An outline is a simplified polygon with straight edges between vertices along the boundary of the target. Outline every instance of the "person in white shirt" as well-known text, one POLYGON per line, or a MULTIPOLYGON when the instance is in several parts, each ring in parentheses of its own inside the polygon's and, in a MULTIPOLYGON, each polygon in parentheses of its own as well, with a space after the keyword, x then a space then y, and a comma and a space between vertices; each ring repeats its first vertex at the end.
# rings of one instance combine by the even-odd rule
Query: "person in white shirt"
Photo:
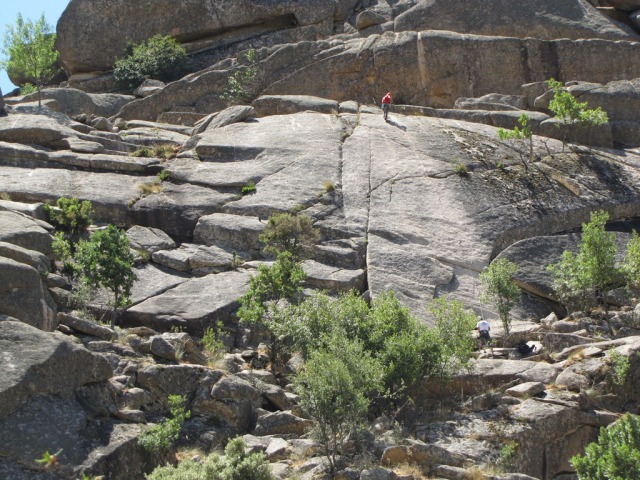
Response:
POLYGON ((478 317, 479 320, 474 330, 478 330, 479 334, 478 341, 479 339, 479 345, 483 350, 484 353, 486 350, 486 345, 490 346, 492 352, 493 354, 493 350, 491 344, 490 328, 490 323, 482 318, 483 317, 478 317))

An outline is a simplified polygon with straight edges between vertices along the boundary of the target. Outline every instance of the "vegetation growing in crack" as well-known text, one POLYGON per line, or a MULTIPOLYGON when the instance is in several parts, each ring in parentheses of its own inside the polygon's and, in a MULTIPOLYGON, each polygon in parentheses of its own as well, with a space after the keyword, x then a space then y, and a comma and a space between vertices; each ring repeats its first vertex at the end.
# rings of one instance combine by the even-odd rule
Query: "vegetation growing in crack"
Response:
POLYGON ((518 267, 512 262, 505 258, 500 258, 492 262, 480 275, 480 280, 485 289, 480 298, 482 302, 489 303, 493 303, 498 313, 504 330, 505 338, 508 338, 511 328, 512 319, 510 313, 515 304, 519 301, 521 294, 520 289, 514 281, 513 276, 517 271, 518 267))
POLYGON ((530 118, 528 115, 523 113, 518 120, 520 127, 516 126, 511 130, 507 130, 503 128, 499 128, 498 133, 499 140, 512 140, 523 141, 528 144, 529 154, 529 162, 533 162, 534 158, 533 141, 533 136, 530 118))
POLYGON ((191 417, 191 412, 184 407, 185 401, 185 397, 178 395, 169 395, 168 400, 171 417, 166 419, 142 432, 138 439, 138 443, 148 454, 156 456, 166 454, 174 443, 178 440, 184 421, 191 417))

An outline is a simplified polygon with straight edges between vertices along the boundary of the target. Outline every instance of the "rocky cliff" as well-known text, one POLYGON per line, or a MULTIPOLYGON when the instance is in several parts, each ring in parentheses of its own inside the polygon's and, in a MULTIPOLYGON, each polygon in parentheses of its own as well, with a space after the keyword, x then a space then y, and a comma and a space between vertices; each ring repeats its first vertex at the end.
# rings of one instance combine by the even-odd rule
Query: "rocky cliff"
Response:
MULTIPOLYGON (((268 260, 258 239, 272 213, 300 212, 309 216, 321 234, 311 258, 305 261, 306 288, 342 292, 354 289, 374 297, 389 289, 423 322, 431 324, 427 303, 447 294, 491 320, 498 338, 501 333, 491 306, 479 304, 479 274, 496 256, 508 257, 520 266, 516 279, 523 292, 511 342, 493 358, 478 358, 472 372, 456 377, 451 385, 451 399, 465 408, 439 419, 422 403, 401 442, 394 438, 388 424, 381 420, 367 449, 383 468, 346 468, 343 478, 398 478, 397 465, 414 462, 438 478, 472 478, 471 464, 485 469, 486 478, 560 478, 572 469, 567 460, 616 417, 609 412, 637 411, 637 310, 627 308, 602 321, 582 314, 559 320, 546 267, 578 243, 573 234, 595 209, 607 210, 621 245, 640 211, 639 44, 631 19, 640 6, 632 2, 542 1, 441 2, 437 1, 244 2, 72 0, 58 24, 58 46, 70 83, 43 91, 43 109, 36 108, 35 97, 5 97, 7 115, 0 118, 0 342, 9 373, 0 384, 0 476, 14 479, 51 477, 33 462, 41 452, 64 448, 64 467, 56 474, 70 478, 84 471, 114 479, 140 478, 151 466, 135 446, 141 423, 167 415, 166 395, 184 394, 193 413, 187 436, 206 450, 234 434, 243 434, 253 451, 265 451, 281 479, 295 474, 295 457, 313 458, 320 447, 304 436, 310 424, 287 383, 264 370, 263 332, 238 323, 234 312, 259 264, 268 260), (112 223, 126 230, 138 258, 131 306, 120 314, 117 333, 71 313, 70 284, 52 260, 52 226, 45 221, 42 203, 53 203, 61 195, 92 201, 96 225, 112 223), (190 48, 197 70, 168 86, 156 81, 133 95, 115 92, 108 72, 128 41, 139 41, 156 33, 171 34, 190 48), (570 129, 568 146, 548 108, 551 95, 543 81, 551 77, 566 81, 571 94, 609 112, 609 123, 592 130, 570 129), (220 96, 248 47, 256 48, 260 87, 251 105, 232 105, 220 96), (228 353, 219 369, 206 366, 197 338, 220 321, 223 325, 228 353), (533 124, 533 162, 523 144, 498 140, 498 127, 513 128, 524 111, 533 124), (521 446, 514 461, 521 476, 487 472, 510 439, 521 446), (612 350, 632 359, 625 384, 612 387, 610 370, 612 350), (511 347, 520 339, 535 340, 543 353, 522 360, 511 347), (177 154, 172 158, 131 156, 141 148, 168 144, 177 154), (376 101, 389 89, 396 95, 388 123, 384 121, 376 101), (241 196, 241 188, 254 183, 256 191, 241 196)), ((307 479, 324 471, 322 462, 312 459, 296 472, 307 479)), ((427 378, 418 397, 428 400, 436 390, 427 378)), ((107 308, 99 297, 87 306, 98 315, 107 308)))

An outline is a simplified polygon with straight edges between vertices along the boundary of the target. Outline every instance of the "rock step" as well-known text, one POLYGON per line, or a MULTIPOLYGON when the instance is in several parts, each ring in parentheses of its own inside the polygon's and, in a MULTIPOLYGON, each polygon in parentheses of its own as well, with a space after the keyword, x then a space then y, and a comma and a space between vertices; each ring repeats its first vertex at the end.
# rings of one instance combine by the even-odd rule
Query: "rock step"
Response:
POLYGON ((206 117, 208 115, 192 112, 170 111, 162 113, 158 116, 157 121, 160 122, 169 124, 187 126, 192 127, 199 121, 206 117))
POLYGON ((222 213, 215 213, 213 214, 204 216, 199 219, 194 231, 194 242, 208 246, 218 246, 223 247, 227 250, 242 252, 250 252, 258 255, 261 250, 262 246, 259 240, 259 236, 267 223, 262 221, 257 217, 244 216, 222 213))
POLYGON ((169 122, 152 122, 141 120, 131 120, 126 123, 126 129, 123 133, 127 133, 127 130, 131 129, 140 128, 150 128, 155 130, 164 131, 174 132, 179 133, 186 135, 191 135, 192 128, 185 126, 172 124, 169 122))
MULTIPOLYGON (((319 262, 343 268, 354 268, 356 269, 363 268, 365 260, 365 254, 366 250, 363 248, 357 249, 352 246, 340 246, 333 244, 318 245, 314 250, 313 259, 319 262)), ((344 241, 345 245, 348 242, 344 241)))
POLYGON ((302 265, 307 277, 304 283, 306 286, 333 291, 346 292, 354 289, 360 291, 364 290, 366 276, 364 270, 360 269, 345 269, 328 265, 312 260, 305 260, 302 265))

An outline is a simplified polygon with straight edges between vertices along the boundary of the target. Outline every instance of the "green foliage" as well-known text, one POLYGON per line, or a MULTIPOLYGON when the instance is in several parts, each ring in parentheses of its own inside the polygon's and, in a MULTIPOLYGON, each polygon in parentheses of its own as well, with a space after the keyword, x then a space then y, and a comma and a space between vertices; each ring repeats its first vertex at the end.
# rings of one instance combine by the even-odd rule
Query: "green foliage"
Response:
POLYGON ((48 221, 58 228, 71 234, 79 234, 86 230, 91 223, 94 212, 91 202, 87 200, 81 202, 76 198, 60 197, 57 201, 57 209, 45 204, 44 209, 48 221))
POLYGON ((517 266, 512 262, 505 258, 501 258, 492 262, 480 275, 481 282, 486 290, 480 295, 481 301, 487 303, 492 301, 500 317, 506 337, 510 334, 511 322, 510 312, 513 307, 520 297, 520 290, 511 277, 517 272, 517 266))
POLYGON ((271 472, 269 464, 263 453, 255 453, 249 454, 245 453, 246 445, 241 436, 230 440, 225 449, 224 456, 214 453, 209 455, 202 461, 186 460, 174 466, 168 465, 156 468, 152 473, 146 476, 147 480, 276 480, 271 472))
POLYGON ((312 220, 306 215, 293 215, 289 213, 280 213, 272 215, 269 219, 268 223, 259 238, 261 242, 266 245, 264 251, 269 254, 277 255, 283 252, 289 252, 295 259, 299 259, 306 255, 312 248, 314 244, 319 238, 319 231, 313 227, 312 220))
POLYGON ((35 85, 31 83, 28 82, 26 83, 20 87, 20 95, 24 96, 32 94, 38 92, 38 87, 35 85))
POLYGON ((170 172, 165 169, 161 170, 156 176, 157 180, 161 182, 168 180, 170 177, 170 172))
POLYGON ((252 193, 256 191, 256 187, 255 182, 251 181, 246 185, 241 188, 241 195, 244 196, 248 194, 252 193))
POLYGON ((144 450, 150 454, 156 455, 166 453, 173 444, 178 438, 183 424, 186 419, 190 418, 191 412, 186 410, 184 406, 185 398, 179 395, 168 395, 168 401, 171 414, 171 418, 166 419, 146 430, 139 436, 138 443, 144 450))
POLYGON ((74 259, 78 270, 90 285, 104 287, 113 293, 113 313, 111 321, 112 329, 115 323, 115 312, 117 308, 126 306, 129 302, 129 298, 136 276, 133 270, 134 258, 130 250, 128 237, 114 226, 110 224, 106 229, 97 231, 92 234, 88 241, 79 241, 74 259))
POLYGON ((202 345, 205 352, 211 360, 218 360, 223 356, 226 349, 222 341, 219 337, 219 332, 222 326, 222 322, 217 322, 216 328, 210 327, 206 329, 202 339, 202 345))
POLYGON ((622 270, 628 285, 632 287, 639 288, 640 286, 640 237, 634 229, 632 235, 627 245, 627 250, 624 262, 622 266, 622 270))
POLYGON ((501 450, 500 454, 499 463, 503 470, 508 471, 512 470, 514 466, 514 458, 516 454, 519 447, 518 442, 514 441, 510 441, 505 444, 501 450))
POLYGON ((429 311, 436 317, 435 330, 442 353, 442 361, 437 365, 438 369, 435 374, 440 377, 442 382, 446 381, 449 377, 463 369, 469 369, 475 345, 475 341, 471 333, 476 324, 476 318, 473 312, 465 310, 464 304, 457 300, 450 300, 445 297, 440 297, 433 300, 429 305, 429 311))
POLYGON ((601 428, 598 441, 590 444, 586 447, 584 455, 575 455, 571 460, 580 480, 626 480, 634 478, 640 478, 640 421, 637 415, 627 414, 606 428, 601 428))
POLYGON ((256 53, 255 49, 251 48, 242 56, 246 64, 229 76, 227 80, 227 86, 221 97, 224 99, 235 102, 249 102, 254 99, 257 95, 259 87, 258 82, 258 70, 256 64, 256 53))
POLYGON ((529 115, 522 113, 518 121, 521 127, 515 126, 513 130, 506 130, 501 127, 498 131, 498 136, 500 140, 519 140, 528 141, 529 147, 529 162, 532 162, 534 157, 533 148, 533 136, 530 119, 529 115))
POLYGON ((176 157, 180 150, 180 146, 167 143, 164 144, 154 145, 151 152, 153 157, 161 158, 165 160, 169 160, 176 157))
POLYGON ((4 46, 3 50, 6 60, 0 62, 0 66, 5 69, 22 75, 31 83, 36 85, 39 95, 39 106, 41 106, 41 88, 55 76, 59 70, 57 63, 58 53, 55 47, 56 35, 51 26, 47 24, 43 13, 37 21, 25 20, 18 13, 15 25, 8 25, 4 37, 4 46))
POLYGON ((54 238, 52 244, 52 250, 55 255, 63 264, 63 270, 70 272, 73 272, 73 262, 72 247, 70 242, 64 232, 58 231, 54 233, 54 238))
POLYGON ((143 146, 132 152, 128 155, 134 157, 149 158, 154 156, 153 150, 149 147, 143 146))
POLYGON ((615 257, 617 250, 614 233, 605 231, 605 225, 609 217, 608 213, 603 211, 591 212, 590 222, 582 225, 582 235, 577 255, 565 250, 561 261, 548 267, 554 277, 554 290, 559 300, 568 308, 576 307, 582 309, 587 309, 595 302, 600 301, 606 305, 606 292, 622 283, 621 270, 615 265, 615 257))
POLYGON ((630 368, 630 361, 628 356, 623 355, 614 349, 609 351, 609 358, 611 362, 612 370, 612 381, 614 385, 620 386, 624 385, 626 381, 630 368))
POLYGON ((130 45, 125 49, 124 57, 115 61, 114 75, 119 84, 128 88, 135 88, 148 78, 165 81, 171 81, 177 79, 186 71, 188 64, 188 59, 186 51, 173 37, 159 34, 138 45, 130 45))
POLYGON ((316 420, 316 434, 324 448, 324 452, 329 461, 333 472, 335 468, 336 457, 347 434, 361 423, 366 417, 370 401, 369 396, 372 391, 380 390, 380 364, 364 351, 359 342, 350 340, 344 337, 333 337, 324 349, 312 352, 302 372, 298 374, 294 382, 296 391, 300 396, 300 405, 316 420))
POLYGON ((52 454, 47 451, 45 451, 41 457, 35 460, 35 462, 42 466, 45 470, 53 469, 57 467, 59 463, 59 456, 63 449, 59 449, 56 453, 52 454))
POLYGON ((569 125, 575 124, 579 127, 584 128, 590 128, 608 123, 608 116, 599 106, 595 109, 588 109, 588 102, 578 102, 574 96, 564 88, 562 83, 552 78, 546 82, 548 87, 554 91, 554 96, 549 105, 549 109, 561 123, 563 131, 563 150, 565 143, 569 125))
POLYGON ((454 168, 454 172, 460 176, 465 176, 468 174, 468 170, 466 165, 460 161, 458 160, 455 165, 454 168))

